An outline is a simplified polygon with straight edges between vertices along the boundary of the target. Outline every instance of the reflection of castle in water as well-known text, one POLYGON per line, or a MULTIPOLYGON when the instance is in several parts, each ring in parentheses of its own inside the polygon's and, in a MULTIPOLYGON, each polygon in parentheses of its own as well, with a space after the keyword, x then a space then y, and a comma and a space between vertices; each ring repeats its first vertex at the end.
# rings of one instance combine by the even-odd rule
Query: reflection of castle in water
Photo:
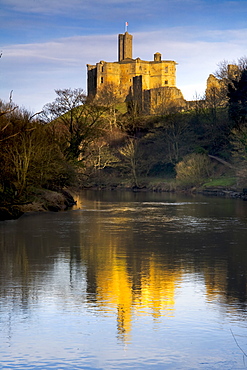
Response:
MULTIPOLYGON (((69 304, 72 309, 78 309, 81 303, 94 307, 102 314, 109 312, 117 317, 118 337, 126 340, 130 334, 133 321, 140 316, 149 316, 158 322, 162 316, 175 316, 176 289, 179 285, 184 273, 200 275, 201 282, 205 284, 207 301, 224 301, 224 310, 241 311, 246 311, 246 276, 247 266, 246 233, 224 228, 224 233, 215 232, 206 234, 193 230, 186 234, 190 238, 193 234, 192 244, 187 243, 184 249, 184 233, 173 233, 166 223, 167 241, 159 244, 159 238, 156 247, 155 240, 150 240, 149 235, 154 237, 154 233, 146 234, 151 246, 145 241, 142 245, 140 228, 145 224, 148 229, 149 219, 143 224, 133 217, 130 208, 106 206, 98 202, 90 213, 82 212, 79 217, 74 213, 75 226, 71 227, 71 222, 62 223, 54 239, 54 230, 47 231, 46 217, 22 218, 20 233, 15 233, 15 224, 9 224, 11 232, 0 234, 0 268, 2 279, 0 277, 0 297, 5 297, 7 289, 14 297, 13 302, 27 310, 34 300, 42 300, 39 287, 44 285, 50 295, 50 287, 54 286, 53 299, 62 304, 69 304), (35 233, 26 233, 27 228, 31 230, 46 230, 39 238, 35 233), (202 242, 202 235, 207 236, 206 248, 202 242), (14 284, 18 291, 11 288, 14 284)), ((155 230, 158 234, 163 226, 159 223, 155 230)), ((144 218, 144 212, 140 212, 140 217, 144 218)))
MULTIPOLYGON (((156 321, 162 316, 172 316, 174 312, 175 300, 175 290, 179 283, 180 279, 180 271, 175 271, 159 261, 158 256, 154 254, 148 254, 144 258, 133 254, 129 255, 126 240, 123 240, 120 234, 116 235, 102 231, 101 229, 94 233, 93 245, 89 247, 81 248, 81 257, 90 267, 90 272, 87 277, 88 281, 88 292, 94 295, 97 302, 97 306, 103 311, 112 311, 117 312, 117 317, 118 333, 119 337, 126 339, 131 330, 132 321, 134 316, 138 316, 151 315, 156 321)), ((123 217, 122 222, 126 227, 128 238, 132 238, 133 236, 126 223, 127 219, 123 217)), ((81 243, 82 246, 89 242, 84 239, 81 243)))
POLYGON ((97 301, 100 306, 117 308, 118 316, 118 328, 119 334, 126 334, 130 332, 131 327, 132 315, 145 315, 150 314, 156 319, 161 316, 173 314, 175 299, 175 289, 178 278, 177 274, 169 274, 163 269, 159 268, 157 262, 154 258, 150 258, 140 275, 140 283, 135 287, 133 283, 133 278, 128 271, 127 256, 120 259, 114 255, 110 265, 105 265, 105 268, 100 270, 96 277, 97 285, 97 301))

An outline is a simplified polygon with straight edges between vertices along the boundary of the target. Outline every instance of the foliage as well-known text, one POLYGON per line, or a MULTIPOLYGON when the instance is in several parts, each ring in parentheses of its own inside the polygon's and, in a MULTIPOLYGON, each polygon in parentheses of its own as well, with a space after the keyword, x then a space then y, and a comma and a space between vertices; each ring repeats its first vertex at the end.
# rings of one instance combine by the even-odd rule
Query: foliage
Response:
POLYGON ((238 162, 241 161, 247 162, 247 126, 245 125, 239 129, 233 129, 231 135, 231 140, 233 147, 233 156, 238 162))
POLYGON ((167 158, 169 163, 175 164, 189 151, 191 142, 193 138, 193 134, 189 126, 189 123, 186 116, 179 113, 173 113, 165 116, 165 123, 162 128, 163 138, 166 148, 167 158))
POLYGON ((74 175, 74 171, 68 171, 68 166, 56 142, 52 131, 49 126, 43 125, 35 116, 24 110, 18 109, 18 107, 13 108, 2 104, 0 115, 0 161, 5 164, 1 167, 0 178, 0 201, 10 202, 14 199, 19 199, 34 187, 61 187, 69 183, 74 175))
POLYGON ((246 187, 247 185, 247 126, 246 124, 241 127, 242 128, 232 130, 231 140, 232 140, 233 151, 232 153, 236 168, 236 176, 238 181, 238 185, 241 186, 246 187))
MULTIPOLYGON (((246 182, 247 174, 247 59, 243 58, 235 65, 230 66, 225 62, 221 65, 204 97, 188 104, 188 108, 181 111, 180 107, 170 104, 169 96, 164 96, 161 101, 160 114, 147 116, 140 112, 134 102, 130 101, 126 111, 126 104, 120 102, 116 87, 110 84, 99 90, 95 98, 88 99, 82 89, 70 89, 56 90, 56 99, 45 106, 42 114, 34 115, 15 106, 11 100, 8 104, 0 101, 0 159, 3 164, 0 174, 0 199, 18 200, 37 186, 50 189, 71 184, 80 174, 82 179, 93 179, 99 184, 103 178, 106 184, 110 178, 117 179, 122 183, 128 181, 135 187, 148 182, 153 176, 170 179, 175 189, 175 176, 178 183, 185 187, 200 185, 213 174, 211 159, 217 167, 216 171, 219 175, 227 173, 221 168, 231 167, 230 171, 236 170, 237 176, 246 182)), ((161 190, 167 186, 159 179, 161 190)))
POLYGON ((241 74, 240 78, 233 79, 228 87, 229 107, 229 115, 230 119, 234 122, 234 127, 239 128, 246 123, 247 115, 247 69, 244 69, 241 74))
POLYGON ((177 172, 176 179, 184 184, 191 185, 200 185, 205 178, 209 177, 212 173, 212 166, 209 158, 204 154, 191 153, 185 156, 181 162, 176 165, 176 174, 177 172))

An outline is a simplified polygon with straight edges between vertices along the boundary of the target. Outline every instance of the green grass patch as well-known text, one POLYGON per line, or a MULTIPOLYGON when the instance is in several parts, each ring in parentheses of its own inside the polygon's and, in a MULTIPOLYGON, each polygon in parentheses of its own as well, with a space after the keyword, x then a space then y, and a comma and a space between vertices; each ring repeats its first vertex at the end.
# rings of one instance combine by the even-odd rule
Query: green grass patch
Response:
POLYGON ((224 177, 216 179, 211 179, 211 180, 205 183, 204 183, 202 187, 206 188, 207 187, 225 187, 223 188, 231 187, 235 185, 236 185, 236 178, 230 177, 224 177))

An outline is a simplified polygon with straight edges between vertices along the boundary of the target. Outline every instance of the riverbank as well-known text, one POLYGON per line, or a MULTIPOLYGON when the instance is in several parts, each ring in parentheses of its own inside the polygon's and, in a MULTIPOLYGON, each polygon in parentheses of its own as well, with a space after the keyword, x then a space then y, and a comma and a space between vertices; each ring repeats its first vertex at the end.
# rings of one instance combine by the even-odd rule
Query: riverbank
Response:
POLYGON ((243 181, 240 182, 236 177, 224 177, 213 179, 205 179, 205 182, 200 184, 195 185, 193 182, 189 183, 180 182, 173 178, 162 178, 155 177, 151 178, 140 178, 137 185, 133 186, 133 182, 129 179, 107 179, 96 179, 86 184, 81 185, 81 189, 99 190, 144 192, 172 192, 176 193, 199 194, 207 196, 214 196, 246 199, 247 195, 247 184, 243 181))
POLYGON ((30 194, 28 199, 24 202, 17 201, 10 204, 5 204, 0 206, 0 221, 15 219, 19 218, 25 213, 43 212, 50 211, 55 212, 62 211, 66 210, 76 204, 76 203, 69 189, 62 189, 57 191, 53 191, 44 189, 40 189, 35 191, 35 193, 30 194))
MULTIPOLYGON (((212 197, 239 198, 247 201, 247 189, 243 188, 242 190, 233 186, 204 186, 198 187, 194 186, 186 187, 180 185, 174 181, 155 181, 143 182, 138 186, 134 186, 129 182, 114 182, 106 184, 91 184, 87 186, 79 187, 82 189, 104 191, 104 190, 117 191, 146 192, 168 192, 190 194, 198 194, 212 197)), ((0 221, 15 219, 21 217, 24 213, 53 212, 64 211, 76 204, 72 194, 74 192, 69 189, 63 189, 58 191, 54 191, 43 189, 35 190, 35 193, 30 195, 30 200, 22 203, 16 203, 0 206, 0 221)))
POLYGON ((220 187, 203 188, 199 188, 193 187, 184 189, 180 188, 175 189, 160 185, 156 186, 139 186, 141 187, 133 186, 134 187, 128 186, 127 187, 121 186, 104 186, 95 186, 82 188, 88 190, 95 190, 102 191, 106 190, 115 191, 121 191, 144 192, 168 192, 175 193, 194 194, 198 194, 206 196, 213 196, 231 198, 240 198, 247 201, 247 189, 239 190, 220 187))

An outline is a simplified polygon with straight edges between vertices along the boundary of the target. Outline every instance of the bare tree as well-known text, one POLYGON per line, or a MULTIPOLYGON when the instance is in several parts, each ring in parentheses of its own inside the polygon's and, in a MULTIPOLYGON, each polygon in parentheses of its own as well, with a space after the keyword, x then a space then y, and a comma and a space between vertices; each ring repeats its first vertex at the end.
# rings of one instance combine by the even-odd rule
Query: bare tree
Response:
POLYGON ((18 132, 11 133, 10 134, 9 129, 11 125, 11 118, 13 114, 13 113, 18 107, 11 102, 11 101, 8 103, 7 104, 3 102, 0 99, 0 142, 4 141, 18 134, 18 132))
POLYGON ((106 108, 104 116, 108 123, 110 128, 111 131, 113 127, 117 125, 117 115, 118 117, 116 106, 121 100, 118 93, 118 86, 112 83, 105 83, 98 91, 96 96, 93 100, 96 105, 101 106, 106 108))
POLYGON ((139 186, 138 183, 137 168, 138 170, 138 152, 137 143, 136 139, 132 138, 129 138, 125 146, 120 149, 119 151, 122 156, 123 160, 124 158, 124 163, 127 169, 130 171, 134 186, 139 186))
POLYGON ((56 132, 62 140, 62 146, 65 154, 68 159, 77 160, 82 160, 87 146, 94 138, 98 137, 102 129, 102 116, 104 112, 103 108, 96 105, 92 102, 87 102, 86 96, 82 89, 65 89, 61 90, 55 90, 57 97, 53 103, 50 103, 44 106, 44 117, 46 117, 46 121, 52 123, 56 126, 56 132))
POLYGON ((219 63, 218 64, 218 68, 213 74, 213 76, 217 79, 219 83, 222 88, 224 87, 226 92, 227 92, 227 88, 230 82, 231 85, 232 80, 239 80, 243 71, 247 68, 247 57, 243 56, 236 61, 230 61, 224 60, 219 63))
POLYGON ((0 161, 4 164, 1 169, 0 176, 0 196, 8 194, 14 190, 15 196, 22 196, 26 191, 29 186, 39 186, 37 187, 47 186, 48 182, 60 182, 62 172, 65 166, 65 162, 61 152, 55 141, 50 127, 41 124, 38 118, 34 119, 33 114, 25 110, 15 109, 9 108, 8 114, 0 116, 0 125, 3 129, 0 133, 1 142, 0 151, 0 161))

